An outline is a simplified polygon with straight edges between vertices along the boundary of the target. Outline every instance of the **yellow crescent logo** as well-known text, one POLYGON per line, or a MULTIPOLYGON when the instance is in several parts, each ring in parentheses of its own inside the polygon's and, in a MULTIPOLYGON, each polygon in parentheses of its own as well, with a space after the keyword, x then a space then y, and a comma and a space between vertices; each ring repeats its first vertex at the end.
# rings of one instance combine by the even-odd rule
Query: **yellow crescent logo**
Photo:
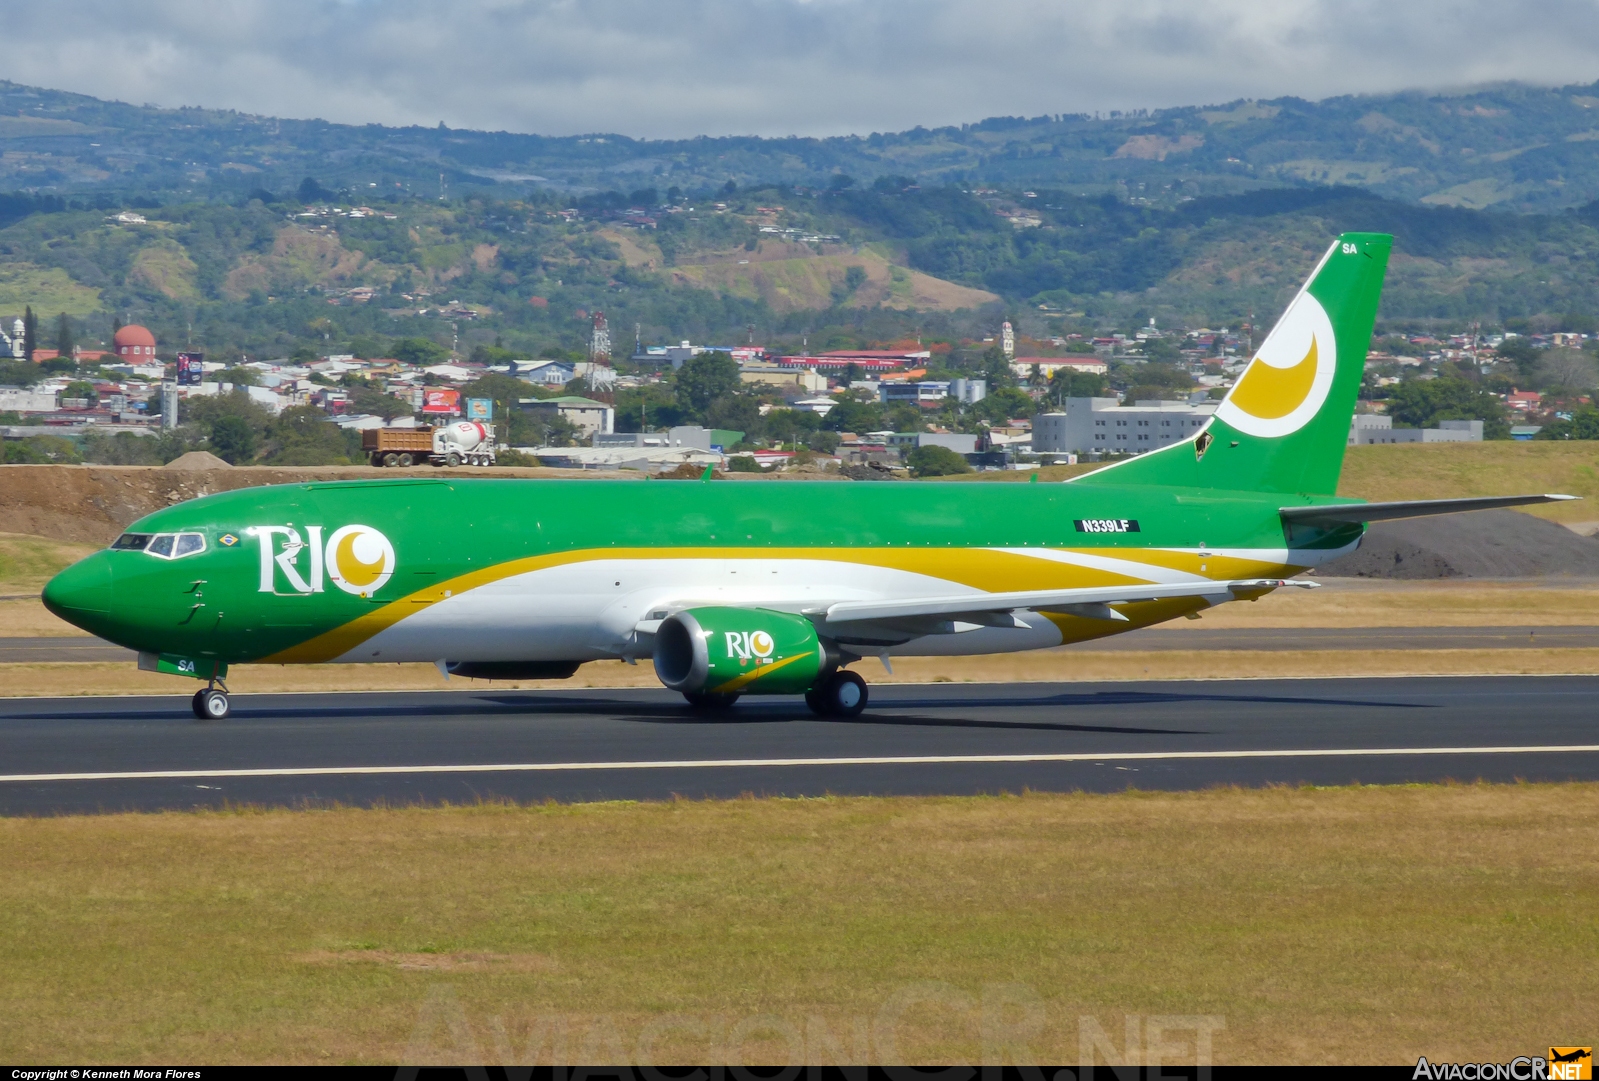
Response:
POLYGON ((775 648, 775 643, 771 635, 763 629, 752 633, 750 641, 752 651, 757 657, 764 658, 770 657, 775 648))
POLYGON ((1218 419, 1246 434, 1264 437, 1281 437, 1298 430, 1317 414, 1329 394, 1336 373, 1337 345, 1334 330, 1323 306, 1306 291, 1299 295, 1263 343, 1259 351, 1215 414, 1218 419))
POLYGON ((1284 369, 1258 363, 1251 366, 1232 392, 1232 402, 1245 412, 1262 419, 1277 419, 1288 415, 1303 402, 1309 393, 1317 370, 1317 343, 1313 338, 1308 351, 1297 365, 1284 369))
POLYGON ((326 545, 326 562, 329 578, 339 589, 352 594, 366 596, 382 588, 393 574, 396 561, 393 546, 380 531, 363 525, 349 525, 336 530, 329 538, 326 545))

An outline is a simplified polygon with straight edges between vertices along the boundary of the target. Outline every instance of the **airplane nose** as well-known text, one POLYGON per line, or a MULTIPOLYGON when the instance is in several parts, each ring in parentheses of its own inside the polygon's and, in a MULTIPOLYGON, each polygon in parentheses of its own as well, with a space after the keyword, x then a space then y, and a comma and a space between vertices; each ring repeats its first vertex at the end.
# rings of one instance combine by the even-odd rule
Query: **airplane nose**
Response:
POLYGON ((105 553, 96 553, 61 571, 48 582, 43 591, 42 598, 46 608, 56 615, 71 622, 77 622, 74 617, 88 614, 105 615, 110 614, 112 595, 112 570, 110 560, 105 553))

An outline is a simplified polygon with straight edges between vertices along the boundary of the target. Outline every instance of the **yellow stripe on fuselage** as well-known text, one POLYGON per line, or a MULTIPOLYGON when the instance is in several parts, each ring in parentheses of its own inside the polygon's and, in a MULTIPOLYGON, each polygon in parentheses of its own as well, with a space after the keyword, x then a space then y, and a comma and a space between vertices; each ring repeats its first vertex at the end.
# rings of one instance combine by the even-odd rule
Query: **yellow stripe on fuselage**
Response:
MULTIPOLYGON (((795 560, 841 562, 915 573, 991 593, 1145 583, 1144 577, 1044 557, 982 548, 865 548, 691 547, 687 548, 589 548, 522 558, 479 569, 435 584, 377 608, 349 622, 268 657, 261 663, 320 663, 333 660, 433 603, 521 574, 597 560, 795 560)), ((1278 573, 1286 569, 1281 563, 1207 557, 1203 560, 1192 553, 1166 549, 1054 549, 1218 578, 1278 573)), ((1055 622, 1071 619, 1074 627, 1100 622, 1052 617, 1055 622)), ((1099 636, 1079 631, 1068 640, 1099 636)), ((1146 622, 1158 622, 1184 613, 1179 611, 1146 622)), ((1117 630, 1132 628, 1120 623, 1117 630)))

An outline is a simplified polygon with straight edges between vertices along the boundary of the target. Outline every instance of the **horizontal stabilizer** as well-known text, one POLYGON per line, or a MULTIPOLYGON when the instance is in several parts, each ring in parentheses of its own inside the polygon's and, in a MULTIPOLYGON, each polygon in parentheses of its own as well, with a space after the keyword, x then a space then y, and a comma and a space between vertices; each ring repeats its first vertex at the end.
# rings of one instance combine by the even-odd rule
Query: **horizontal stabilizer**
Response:
POLYGON ((1290 507, 1281 508, 1279 512, 1283 521, 1292 524, 1331 525, 1360 523, 1483 510, 1576 499, 1581 497, 1558 494, 1535 494, 1529 495, 1367 503, 1290 507))
POLYGON ((1314 588, 1316 583, 1296 580, 1250 579, 1080 588, 1076 589, 969 594, 957 596, 895 600, 840 602, 807 614, 832 624, 928 617, 952 618, 975 613, 1026 610, 1057 612, 1114 620, 1122 618, 1106 606, 1113 604, 1195 597, 1206 597, 1214 604, 1234 600, 1239 593, 1263 592, 1283 586, 1314 588))

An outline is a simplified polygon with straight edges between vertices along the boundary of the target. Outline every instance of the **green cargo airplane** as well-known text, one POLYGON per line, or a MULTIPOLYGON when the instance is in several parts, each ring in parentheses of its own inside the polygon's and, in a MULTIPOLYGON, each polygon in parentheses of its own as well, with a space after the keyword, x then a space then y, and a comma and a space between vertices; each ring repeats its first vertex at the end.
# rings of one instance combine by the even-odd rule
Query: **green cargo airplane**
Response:
POLYGON ((819 715, 857 715, 868 701, 864 680, 847 666, 872 656, 982 654, 1047 648, 1140 628, 1295 584, 1286 577, 1354 550, 1368 521, 1563 499, 1545 495, 1400 503, 1351 503, 1334 495, 1392 238, 1348 232, 1331 246, 1213 417, 1188 438, 1058 484, 906 484, 557 481, 430 478, 289 484, 209 495, 145 516, 106 549, 59 573, 43 591, 45 605, 68 622, 140 653, 140 668, 205 679, 192 704, 202 719, 229 716, 225 676, 234 664, 435 662, 443 673, 490 679, 567 678, 586 660, 651 658, 661 682, 699 708, 725 708, 743 694, 802 694, 819 715))

